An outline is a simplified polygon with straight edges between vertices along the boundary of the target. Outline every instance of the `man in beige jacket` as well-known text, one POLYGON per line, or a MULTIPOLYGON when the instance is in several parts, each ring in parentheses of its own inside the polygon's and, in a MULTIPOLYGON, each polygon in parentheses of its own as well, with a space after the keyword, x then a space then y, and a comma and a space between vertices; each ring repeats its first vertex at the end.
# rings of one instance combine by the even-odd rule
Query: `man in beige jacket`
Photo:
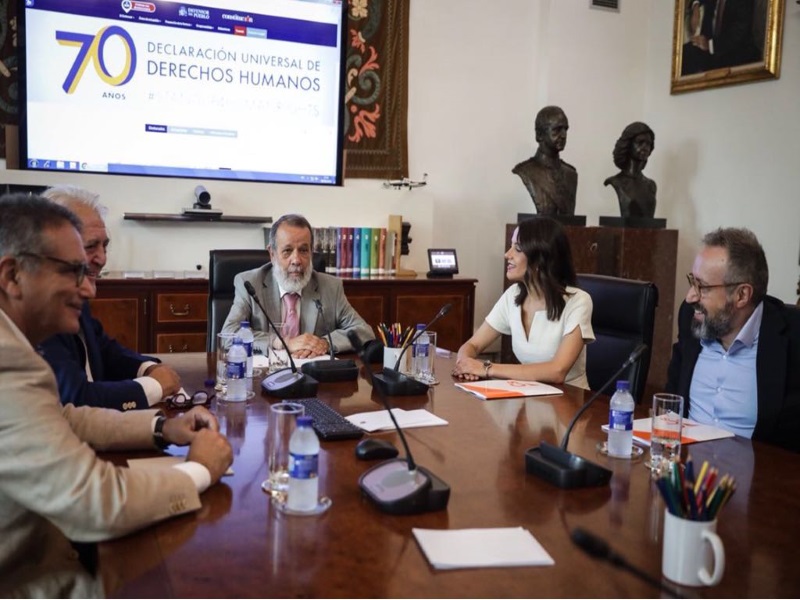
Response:
MULTIPOLYGON (((77 333, 81 307, 95 292, 86 276, 87 266, 77 218, 65 209, 37 196, 10 195, 0 198, 0 540, 0 594, 29 593, 44 576, 53 582, 81 571, 70 542, 94 542, 120 536, 171 516, 196 510, 201 506, 199 494, 217 481, 232 463, 231 449, 212 414, 199 407, 179 417, 166 419, 156 410, 127 412, 60 404, 55 379, 47 363, 33 350, 37 343, 56 333, 77 333), (155 449, 171 443, 190 446, 186 461, 176 467, 153 470, 136 470, 118 467, 97 457, 95 450, 155 449)), ((45 586, 47 595, 65 592, 45 586)))

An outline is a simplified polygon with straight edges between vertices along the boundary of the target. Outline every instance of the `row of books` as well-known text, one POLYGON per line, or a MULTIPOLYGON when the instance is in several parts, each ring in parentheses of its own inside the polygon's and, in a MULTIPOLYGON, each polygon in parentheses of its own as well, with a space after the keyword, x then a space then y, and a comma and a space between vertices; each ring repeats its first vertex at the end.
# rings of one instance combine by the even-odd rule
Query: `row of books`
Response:
POLYGON ((365 278, 396 275, 398 267, 400 248, 398 231, 385 227, 314 227, 314 253, 325 257, 326 273, 341 277, 358 278, 365 278))

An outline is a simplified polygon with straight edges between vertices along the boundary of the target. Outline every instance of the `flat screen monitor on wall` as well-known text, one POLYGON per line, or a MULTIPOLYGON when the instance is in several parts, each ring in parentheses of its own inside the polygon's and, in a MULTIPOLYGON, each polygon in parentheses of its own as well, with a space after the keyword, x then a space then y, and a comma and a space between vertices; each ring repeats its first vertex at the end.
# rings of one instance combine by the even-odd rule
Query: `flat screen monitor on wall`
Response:
POLYGON ((344 38, 347 0, 200 0, 195 4, 162 0, 20 0, 20 166, 28 170, 59 171, 334 185, 342 184, 344 38))

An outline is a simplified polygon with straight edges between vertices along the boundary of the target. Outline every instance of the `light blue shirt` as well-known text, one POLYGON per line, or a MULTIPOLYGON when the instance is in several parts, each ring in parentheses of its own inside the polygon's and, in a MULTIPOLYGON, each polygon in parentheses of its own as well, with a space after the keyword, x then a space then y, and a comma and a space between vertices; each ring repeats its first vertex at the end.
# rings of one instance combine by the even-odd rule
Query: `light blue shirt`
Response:
POLYGON ((690 409, 689 418, 700 423, 717 426, 744 437, 751 438, 756 424, 757 416, 757 384, 756 361, 759 333, 763 312, 763 302, 758 305, 733 342, 727 352, 719 341, 700 340, 702 348, 695 367, 690 388, 690 409))

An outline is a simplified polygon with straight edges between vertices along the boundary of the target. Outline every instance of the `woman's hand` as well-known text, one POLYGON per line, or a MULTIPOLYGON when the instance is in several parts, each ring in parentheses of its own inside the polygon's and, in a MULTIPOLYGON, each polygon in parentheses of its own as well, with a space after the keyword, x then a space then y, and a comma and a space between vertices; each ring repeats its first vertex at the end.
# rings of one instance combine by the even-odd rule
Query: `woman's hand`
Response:
POLYGON ((457 358, 455 367, 452 372, 453 377, 466 381, 476 381, 485 377, 485 370, 483 361, 466 356, 457 358))

